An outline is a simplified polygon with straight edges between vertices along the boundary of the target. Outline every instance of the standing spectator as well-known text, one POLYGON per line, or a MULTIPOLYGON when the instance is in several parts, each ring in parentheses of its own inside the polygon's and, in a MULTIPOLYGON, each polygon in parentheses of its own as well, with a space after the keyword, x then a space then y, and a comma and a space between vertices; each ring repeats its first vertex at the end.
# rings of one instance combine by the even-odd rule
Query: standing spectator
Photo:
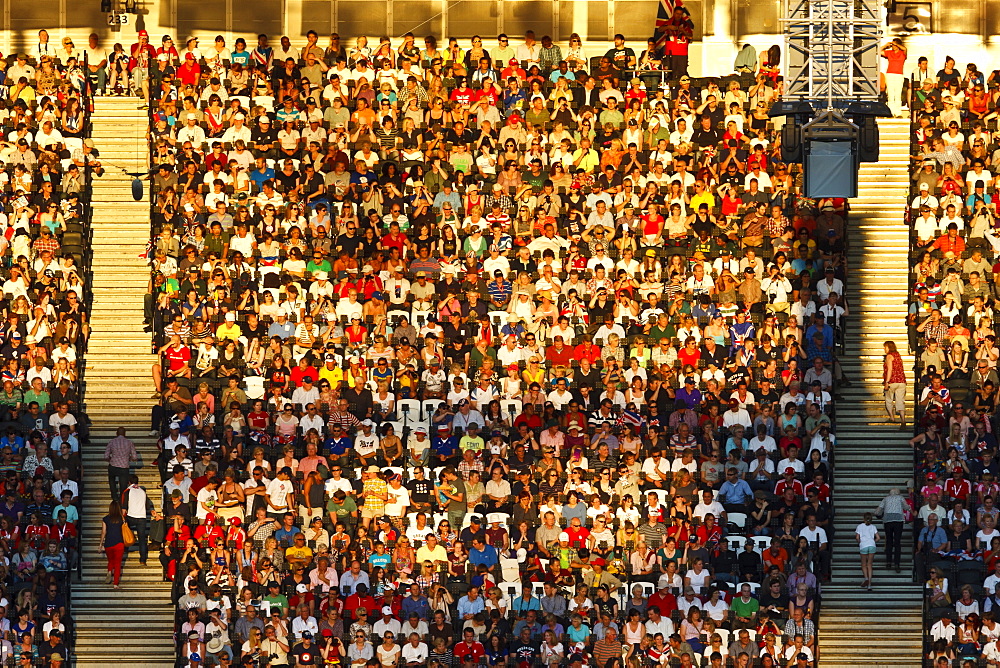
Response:
POLYGON ((905 499, 901 496, 898 488, 892 488, 887 496, 882 499, 876 511, 875 515, 883 520, 886 533, 886 545, 885 549, 886 563, 886 569, 895 568, 896 572, 900 572, 902 530, 904 522, 904 514, 907 507, 905 499))
POLYGON ((905 371, 902 358, 897 349, 895 342, 887 341, 883 344, 885 354, 883 365, 883 381, 886 411, 890 421, 895 422, 898 413, 901 430, 905 428, 905 402, 906 380, 905 371))
POLYGON ((108 462, 108 480, 111 498, 120 499, 123 492, 129 485, 129 463, 138 460, 138 456, 134 443, 125 437, 126 431, 124 427, 119 427, 116 432, 116 437, 107 444, 104 456, 105 461, 108 462))
POLYGON ((100 549, 107 557, 107 574, 105 578, 105 584, 113 583, 114 589, 119 589, 122 571, 125 547, 122 529, 124 522, 124 513, 120 504, 117 500, 113 499, 109 504, 107 516, 106 514, 102 520, 101 534, 99 539, 100 549))

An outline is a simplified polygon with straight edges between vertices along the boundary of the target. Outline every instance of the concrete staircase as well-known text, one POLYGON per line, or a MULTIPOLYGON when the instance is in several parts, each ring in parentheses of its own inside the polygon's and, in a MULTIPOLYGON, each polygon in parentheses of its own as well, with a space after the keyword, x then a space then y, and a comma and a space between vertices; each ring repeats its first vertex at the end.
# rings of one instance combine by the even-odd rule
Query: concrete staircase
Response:
POLYGON ((107 441, 114 437, 117 427, 125 427, 147 464, 138 474, 159 508, 159 476, 151 464, 155 456, 155 440, 148 437, 152 388, 149 371, 156 358, 150 354, 150 335, 143 331, 143 300, 149 278, 148 262, 138 256, 145 250, 150 232, 148 199, 136 203, 131 196, 131 178, 122 172, 146 169, 145 131, 147 126, 146 112, 137 110, 134 98, 96 98, 93 137, 106 173, 95 179, 93 197, 93 276, 92 333, 88 346, 85 375, 87 412, 92 421, 91 448, 83 453, 86 500, 82 521, 83 581, 74 587, 74 606, 77 623, 76 664, 82 668, 112 665, 122 661, 135 666, 173 666, 173 621, 168 585, 163 583, 156 552, 150 556, 147 568, 139 565, 137 551, 129 554, 119 591, 104 583, 106 560, 98 550, 101 521, 110 500, 103 454, 107 441))
MULTIPOLYGON (((850 245, 847 293, 850 313, 846 335, 846 350, 841 359, 845 375, 853 385, 842 389, 837 409, 837 441, 834 466, 834 501, 836 517, 832 582, 824 587, 819 636, 821 665, 825 668, 856 666, 921 666, 921 590, 911 579, 913 540, 908 529, 904 529, 902 571, 898 574, 886 568, 881 545, 876 559, 872 594, 860 590, 861 576, 854 530, 865 511, 873 511, 892 486, 904 493, 912 473, 912 451, 906 440, 911 432, 887 421, 882 392, 883 341, 895 340, 908 370, 913 366, 913 357, 905 354, 907 335, 905 322, 908 279, 908 230, 902 216, 907 198, 909 138, 905 120, 880 119, 879 126, 881 142, 879 163, 861 164, 858 199, 853 201, 847 237, 850 245), (875 637, 879 642, 864 642, 875 637)), ((912 388, 908 389, 907 406, 913 406, 912 388)))

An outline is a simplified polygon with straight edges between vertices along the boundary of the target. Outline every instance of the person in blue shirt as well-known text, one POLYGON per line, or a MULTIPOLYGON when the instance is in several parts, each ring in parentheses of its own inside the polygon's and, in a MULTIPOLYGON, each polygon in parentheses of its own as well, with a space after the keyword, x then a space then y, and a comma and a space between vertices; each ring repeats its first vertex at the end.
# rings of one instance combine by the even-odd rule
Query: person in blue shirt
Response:
POLYGON ((286 513, 283 519, 283 523, 280 529, 276 530, 273 535, 281 543, 282 540, 287 541, 288 544, 292 544, 293 539, 296 534, 301 533, 301 531, 294 523, 294 515, 290 513, 286 513))
POLYGON ((375 551, 369 556, 368 561, 370 565, 380 567, 384 569, 388 567, 392 559, 392 555, 385 551, 385 543, 378 541, 374 543, 375 551))
POLYGON ((401 617, 408 618, 413 614, 417 614, 421 620, 429 620, 431 616, 431 612, 428 600, 422 593, 419 585, 415 583, 410 586, 410 595, 402 600, 401 605, 401 617))
POLYGON ((736 312, 734 324, 730 328, 730 334, 731 342, 730 355, 734 356, 738 351, 742 350, 745 341, 754 338, 755 328, 752 322, 747 322, 747 313, 742 310, 736 312))
POLYGON ((331 429, 331 433, 324 443, 324 447, 331 456, 340 457, 344 456, 349 448, 353 445, 350 437, 344 434, 343 428, 339 425, 334 425, 331 429))
POLYGON ((5 436, 0 439, 0 448, 9 446, 14 454, 18 454, 24 446, 24 441, 23 437, 17 435, 14 431, 12 427, 9 427, 5 436))
POLYGON ((484 611, 485 607, 484 599, 480 595, 480 591, 479 587, 474 586, 469 589, 468 594, 459 600, 457 606, 459 616, 461 621, 467 621, 472 619, 475 615, 484 611))
POLYGON ((244 67, 248 66, 250 62, 250 53, 247 49, 246 41, 242 37, 235 40, 234 49, 231 53, 229 61, 233 64, 239 64, 244 67))
POLYGON ((458 439, 451 432, 450 426, 446 424, 442 424, 438 426, 438 433, 432 440, 432 446, 433 455, 441 465, 446 465, 448 461, 455 455, 458 449, 458 439))
POLYGON ((726 480, 720 488, 717 499, 728 512, 735 512, 746 513, 750 503, 754 498, 753 492, 748 483, 739 477, 736 468, 729 468, 726 472, 726 480))
POLYGON ((522 586, 522 595, 511 601, 510 608, 518 618, 524 617, 528 611, 541 611, 540 600, 533 596, 533 587, 531 583, 524 583, 522 586))
POLYGON ((276 336, 284 340, 294 335, 294 325, 288 321, 287 316, 283 313, 278 313, 275 317, 275 321, 268 327, 268 338, 276 336))
POLYGON ((485 565, 490 572, 494 571, 499 563, 499 554, 494 546, 486 544, 481 537, 475 537, 472 542, 472 548, 469 553, 469 563, 474 566, 485 565))
POLYGON ((271 180, 275 177, 275 170, 268 166, 264 158, 261 157, 256 160, 256 168, 249 173, 249 176, 256 186, 256 191, 260 190, 264 182, 271 180))

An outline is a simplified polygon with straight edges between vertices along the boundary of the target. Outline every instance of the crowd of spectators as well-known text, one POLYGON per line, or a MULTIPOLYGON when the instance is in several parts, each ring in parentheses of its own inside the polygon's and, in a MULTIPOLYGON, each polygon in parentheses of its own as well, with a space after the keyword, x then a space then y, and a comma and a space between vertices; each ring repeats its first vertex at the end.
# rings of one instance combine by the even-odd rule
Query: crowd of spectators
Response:
POLYGON ((0 661, 5 665, 63 666, 70 658, 74 625, 70 607, 70 577, 79 564, 77 533, 80 518, 81 444, 87 440, 87 420, 80 407, 80 367, 88 336, 88 277, 89 181, 100 169, 89 131, 87 83, 80 54, 67 37, 58 48, 43 29, 34 48, 6 59, 0 68, 0 275, 2 287, 0 338, 0 485, 4 499, 0 504, 0 661))
POLYGON ((915 471, 914 498, 917 578, 924 582, 927 660, 935 666, 1000 665, 1000 629, 995 618, 1000 597, 1000 532, 997 528, 997 397, 999 349, 993 324, 998 274, 996 184, 991 172, 997 159, 996 74, 984 75, 972 62, 961 71, 949 56, 935 75, 923 56, 910 74, 909 110, 913 135, 912 198, 908 212, 912 228, 912 292, 909 312, 910 348, 917 354, 917 420, 914 439, 915 471))
POLYGON ((149 61, 132 76, 133 92, 149 97, 153 227, 148 319, 160 362, 152 369, 166 531, 160 558, 177 601, 178 664, 417 666, 812 666, 822 584, 830 576, 832 424, 845 305, 845 201, 804 199, 795 170, 784 164, 767 108, 781 95, 780 50, 741 51, 732 76, 694 80, 684 72, 690 23, 682 11, 668 25, 665 51, 653 41, 636 51, 619 35, 606 54, 590 58, 576 36, 564 51, 547 36, 437 46, 436 38, 342 42, 335 33, 325 48, 312 31, 303 45, 244 39, 152 46, 144 32, 131 50, 149 61))

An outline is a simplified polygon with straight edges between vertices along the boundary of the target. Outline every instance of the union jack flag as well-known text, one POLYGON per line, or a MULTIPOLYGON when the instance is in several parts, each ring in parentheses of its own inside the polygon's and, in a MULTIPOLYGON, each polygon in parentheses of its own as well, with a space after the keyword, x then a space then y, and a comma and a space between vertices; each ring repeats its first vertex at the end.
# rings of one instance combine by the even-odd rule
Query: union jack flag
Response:
POLYGON ((633 426, 640 430, 644 424, 645 420, 639 413, 625 409, 616 421, 616 427, 633 426))
POLYGON ((675 9, 679 8, 683 9, 685 15, 689 17, 691 13, 683 5, 683 0, 660 0, 655 25, 655 34, 657 39, 656 46, 662 48, 667 40, 667 28, 672 19, 675 9))

